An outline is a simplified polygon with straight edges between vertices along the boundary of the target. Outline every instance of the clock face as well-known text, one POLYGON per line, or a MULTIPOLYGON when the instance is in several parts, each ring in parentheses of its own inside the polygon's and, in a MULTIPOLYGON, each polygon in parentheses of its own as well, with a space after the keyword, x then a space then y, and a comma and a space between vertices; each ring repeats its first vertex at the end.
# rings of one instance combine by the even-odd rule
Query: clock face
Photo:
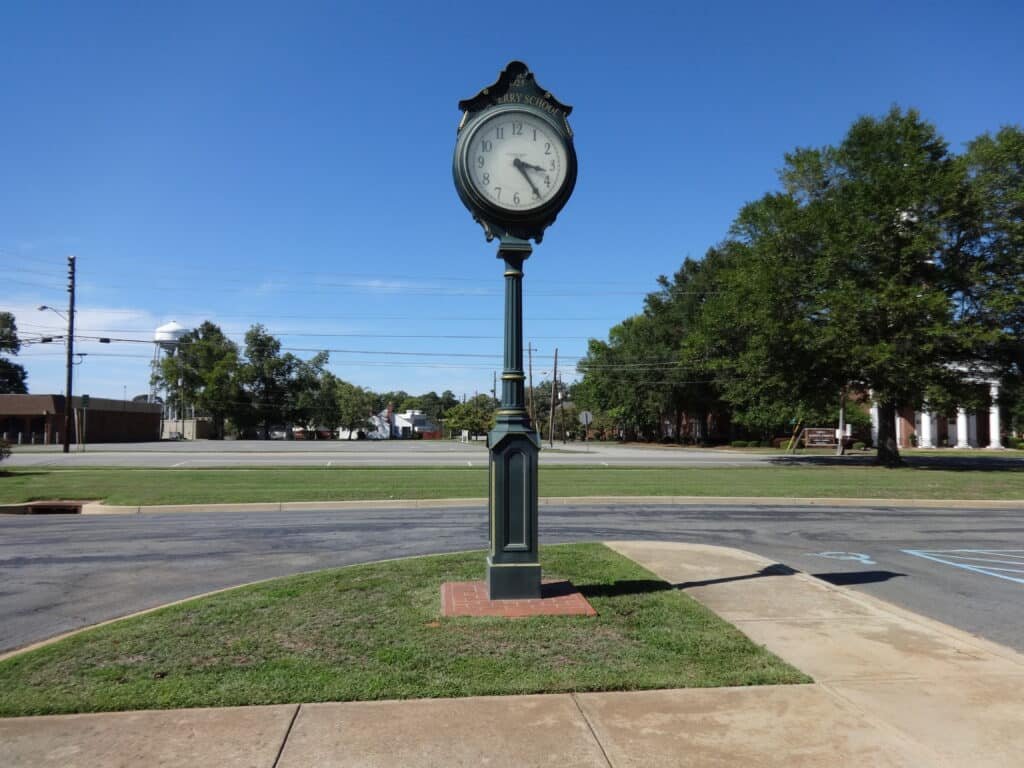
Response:
POLYGON ((565 183, 568 171, 568 160, 565 147, 556 130, 543 118, 521 111, 504 111, 486 119, 474 131, 468 143, 465 159, 468 178, 476 193, 495 206, 506 210, 526 212, 540 207, 551 201, 565 183))

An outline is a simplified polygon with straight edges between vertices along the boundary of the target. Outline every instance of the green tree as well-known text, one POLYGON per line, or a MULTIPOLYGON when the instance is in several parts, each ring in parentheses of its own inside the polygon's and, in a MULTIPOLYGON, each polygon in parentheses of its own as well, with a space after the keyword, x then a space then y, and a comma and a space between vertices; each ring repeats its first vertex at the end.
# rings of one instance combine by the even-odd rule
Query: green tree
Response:
POLYGON ((360 430, 369 428, 371 424, 370 419, 376 404, 376 396, 362 387, 340 380, 337 386, 337 394, 339 425, 349 431, 349 440, 360 430))
POLYGON ((855 121, 840 146, 798 150, 788 155, 781 176, 785 190, 743 208, 723 249, 729 256, 716 297, 705 310, 705 342, 725 398, 740 407, 739 419, 781 420, 790 409, 795 417, 822 412, 851 383, 871 391, 879 407, 878 463, 889 466, 901 463, 895 437, 895 415, 899 405, 919 405, 930 388, 962 386, 982 335, 958 310, 954 284, 968 239, 963 228, 965 178, 961 167, 936 131, 915 112, 893 109, 881 119, 865 117, 855 121))
POLYGON ((707 254, 704 271, 706 280, 703 299, 684 343, 684 355, 697 379, 713 377, 715 389, 729 406, 735 423, 767 440, 789 424, 829 409, 847 375, 822 340, 821 331, 829 316, 817 299, 821 289, 816 276, 820 248, 797 201, 785 194, 771 194, 743 207, 731 229, 731 239, 707 254))
POLYGON ((721 407, 719 392, 713 381, 712 372, 703 353, 691 354, 697 322, 713 289, 718 262, 712 253, 703 260, 697 261, 687 258, 679 270, 670 278, 663 276, 658 277, 659 290, 647 295, 643 314, 650 319, 653 326, 651 345, 654 358, 648 368, 648 379, 660 392, 661 425, 671 421, 676 440, 703 443, 707 438, 706 430, 710 412, 721 407), (684 431, 683 420, 688 414, 694 417, 684 431))
POLYGON ((964 313, 977 321, 1003 332, 993 338, 996 343, 995 354, 1020 366, 1024 341, 1024 130, 1016 125, 1001 128, 994 136, 985 134, 970 142, 963 160, 969 183, 969 200, 975 220, 965 227, 973 237, 965 250, 971 257, 963 261, 968 267, 963 286, 964 313))
POLYGON ((269 439, 271 425, 284 423, 289 404, 290 384, 296 360, 292 355, 282 356, 280 341, 269 333, 263 325, 255 324, 245 334, 245 359, 241 367, 241 378, 248 390, 251 398, 254 422, 261 425, 264 439, 269 439))
POLYGON ((457 404, 448 410, 446 418, 446 425, 449 429, 457 431, 468 430, 471 435, 485 434, 494 424, 494 415, 497 403, 490 395, 480 394, 464 403, 457 404))
POLYGON ((24 394, 28 393, 27 382, 27 373, 24 367, 7 359, 6 355, 17 355, 21 347, 14 315, 9 312, 0 312, 0 394, 24 394))
POLYGON ((860 382, 871 390, 879 408, 878 463, 891 467, 900 463, 895 427, 896 410, 901 405, 919 406, 931 386, 957 386, 977 351, 977 328, 963 321, 952 286, 967 238, 962 229, 965 182, 962 168, 932 125, 922 120, 916 111, 893 109, 882 119, 864 117, 855 122, 837 149, 802 150, 788 157, 783 177, 791 193, 802 201, 822 246, 816 274, 822 290, 816 300, 824 313, 818 343, 833 352, 832 361, 845 369, 844 379, 860 382))
POLYGON ((310 426, 315 427, 324 427, 333 433, 342 425, 341 402, 341 389, 344 383, 330 372, 324 370, 321 375, 317 378, 313 389, 304 396, 309 399, 308 410, 310 426))
MULTIPOLYGON (((666 400, 660 379, 662 368, 671 361, 665 357, 665 350, 655 346, 657 331, 654 320, 647 315, 641 314, 629 318, 610 329, 608 342, 592 339, 588 343, 588 352, 578 365, 578 370, 585 377, 581 391, 586 407, 608 413, 619 425, 625 439, 655 439, 661 435, 666 400)), ((550 406, 549 399, 538 400, 538 420, 546 423, 550 406)), ((541 396, 550 398, 550 388, 541 396)))
POLYGON ((433 422, 438 425, 449 409, 458 404, 458 400, 450 390, 446 390, 440 395, 433 391, 413 397, 406 397, 402 404, 402 410, 416 409, 421 411, 433 422))
POLYGON ((693 338, 696 322, 713 285, 712 278, 717 261, 710 255, 703 261, 687 260, 671 278, 664 276, 658 278, 658 289, 647 295, 642 313, 627 319, 610 330, 608 342, 591 340, 587 354, 577 367, 583 378, 573 395, 578 405, 591 411, 606 433, 627 438, 663 439, 670 435, 678 441, 705 442, 709 414, 720 402, 700 343, 693 338), (608 428, 607 422, 617 424, 617 428, 608 428), (690 354, 691 346, 699 351, 690 354))
POLYGON ((287 384, 286 407, 284 411, 285 420, 315 432, 316 426, 328 426, 318 418, 329 410, 337 411, 337 407, 331 408, 331 396, 337 393, 330 384, 326 384, 325 378, 329 375, 325 368, 329 360, 329 353, 323 351, 304 361, 288 353, 284 356, 286 368, 291 372, 287 384))
POLYGON ((163 359, 156 378, 167 390, 171 402, 194 405, 199 412, 210 416, 214 427, 214 438, 224 438, 226 420, 230 415, 236 423, 246 420, 243 413, 248 407, 248 397, 242 386, 238 345, 228 339, 218 325, 207 320, 198 327, 182 337, 174 353, 163 359))

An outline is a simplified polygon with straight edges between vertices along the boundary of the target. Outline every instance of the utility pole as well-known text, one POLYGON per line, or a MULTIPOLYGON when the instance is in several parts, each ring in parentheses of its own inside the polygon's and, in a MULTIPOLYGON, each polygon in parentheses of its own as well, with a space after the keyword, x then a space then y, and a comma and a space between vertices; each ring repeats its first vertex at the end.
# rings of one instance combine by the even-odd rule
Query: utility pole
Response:
POLYGON ((554 448, 554 442, 555 418, 554 420, 557 385, 557 374, 558 350, 556 347, 554 355, 554 359, 553 374, 551 390, 550 418, 549 427, 549 445, 554 448))
POLYGON ((534 399, 532 375, 532 342, 528 342, 529 374, 529 388, 528 392, 529 404, 529 411, 531 422, 531 426, 536 424, 536 415, 534 405, 534 399))
POLYGON ((69 453, 70 447, 70 438, 72 423, 72 394, 74 331, 75 303, 75 256, 68 256, 68 274, 69 278, 68 289, 69 294, 68 327, 66 350, 66 390, 63 453, 69 453))

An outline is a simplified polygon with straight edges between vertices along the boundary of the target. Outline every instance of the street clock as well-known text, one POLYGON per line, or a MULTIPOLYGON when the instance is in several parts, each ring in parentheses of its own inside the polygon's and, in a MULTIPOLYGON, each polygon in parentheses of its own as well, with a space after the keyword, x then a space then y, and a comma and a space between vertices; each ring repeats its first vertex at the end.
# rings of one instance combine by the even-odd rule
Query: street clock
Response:
POLYGON ((538 532, 538 463, 540 440, 526 410, 522 347, 522 297, 523 265, 532 252, 531 238, 537 243, 571 196, 576 181, 577 167, 572 132, 566 120, 572 109, 538 86, 527 65, 514 60, 500 73, 497 82, 458 104, 463 113, 458 129, 453 161, 453 177, 460 198, 489 239, 499 238, 498 258, 504 262, 505 298, 504 368, 501 377, 501 403, 488 436, 489 462, 489 551, 487 559, 487 589, 490 600, 542 598, 538 532))
POLYGON ((453 162, 453 175, 459 197, 483 228, 488 241, 496 237, 541 241, 545 229, 552 223, 571 195, 576 181, 577 163, 572 134, 567 118, 573 108, 561 103, 549 92, 539 87, 525 64, 513 60, 501 73, 497 81, 472 98, 458 103, 464 114, 459 126, 453 162))

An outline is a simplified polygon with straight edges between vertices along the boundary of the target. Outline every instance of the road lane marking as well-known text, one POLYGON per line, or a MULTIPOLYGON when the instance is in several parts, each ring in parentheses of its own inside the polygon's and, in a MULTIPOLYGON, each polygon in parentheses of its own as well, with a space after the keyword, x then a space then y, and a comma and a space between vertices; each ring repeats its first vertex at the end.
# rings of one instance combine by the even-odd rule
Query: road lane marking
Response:
MULTIPOLYGON (((1020 572, 1014 569, 1007 569, 971 564, 976 563, 992 562, 985 558, 976 556, 1019 557, 1024 554, 1024 550, 976 550, 966 549, 944 550, 925 550, 903 549, 903 553, 973 572, 1018 583, 1024 584, 1024 578, 1008 575, 1001 571, 1020 572)), ((1020 564, 1015 559, 1012 564, 1020 564)))

